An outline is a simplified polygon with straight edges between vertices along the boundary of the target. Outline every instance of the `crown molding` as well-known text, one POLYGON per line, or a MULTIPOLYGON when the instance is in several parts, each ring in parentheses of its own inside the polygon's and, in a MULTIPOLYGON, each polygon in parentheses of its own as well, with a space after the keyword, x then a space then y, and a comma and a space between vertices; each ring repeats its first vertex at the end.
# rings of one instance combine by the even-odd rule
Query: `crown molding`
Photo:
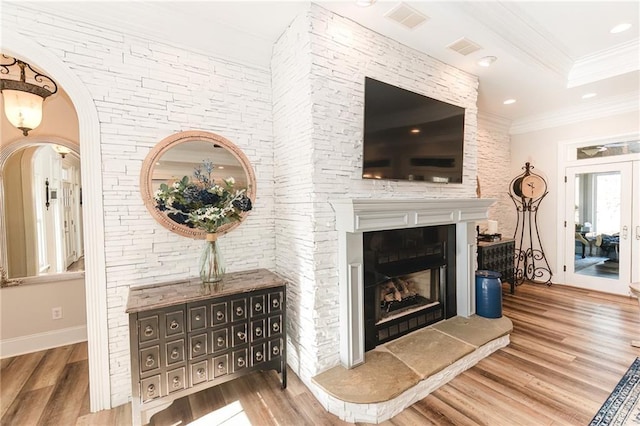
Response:
POLYGON ((510 119, 495 114, 483 112, 479 112, 477 118, 478 116, 478 127, 486 130, 490 130, 508 133, 510 128, 511 123, 512 123, 510 119))
POLYGON ((581 122, 640 110, 640 91, 634 91, 626 94, 611 97, 576 107, 560 109, 528 117, 524 119, 514 120, 509 131, 510 135, 519 134, 581 122))
POLYGON ((450 8, 466 14, 493 33, 508 50, 525 62, 552 73, 565 80, 574 63, 572 59, 563 47, 562 42, 536 23, 534 19, 530 17, 514 2, 501 2, 452 2, 448 4, 450 8))
POLYGON ((618 45, 613 48, 603 50, 581 58, 576 61, 568 76, 568 82, 567 87, 570 88, 617 76, 629 72, 640 70, 640 39, 635 39, 618 45))

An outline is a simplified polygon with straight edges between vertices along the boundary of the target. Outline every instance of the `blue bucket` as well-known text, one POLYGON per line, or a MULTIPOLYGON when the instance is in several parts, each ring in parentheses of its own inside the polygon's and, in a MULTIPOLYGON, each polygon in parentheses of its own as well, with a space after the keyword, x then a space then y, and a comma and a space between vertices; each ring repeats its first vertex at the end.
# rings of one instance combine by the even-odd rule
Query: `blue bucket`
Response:
POLYGON ((476 273, 476 314, 483 317, 490 318, 498 318, 502 317, 502 291, 501 274, 497 272, 484 270, 478 270, 476 273))

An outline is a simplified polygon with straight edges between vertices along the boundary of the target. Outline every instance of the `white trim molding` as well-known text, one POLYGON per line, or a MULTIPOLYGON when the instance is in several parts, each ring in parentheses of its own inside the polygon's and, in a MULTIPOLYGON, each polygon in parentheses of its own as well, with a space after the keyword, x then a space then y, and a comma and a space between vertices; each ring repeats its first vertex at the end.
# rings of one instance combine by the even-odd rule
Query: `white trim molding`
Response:
POLYGON ((81 326, 71 327, 67 328, 8 339, 0 340, 0 359, 16 356, 49 349, 61 346, 82 342, 87 340, 87 327, 83 325, 81 326))
POLYGON ((630 72, 640 70, 640 41, 636 38, 613 48, 600 51, 577 60, 569 73, 567 87, 571 88, 621 75, 630 72))
POLYGON ((59 57, 41 45, 30 39, 28 35, 19 33, 20 28, 3 28, 0 47, 4 53, 20 57, 50 75, 66 91, 74 106, 79 120, 79 139, 81 154, 83 197, 83 217, 85 229, 92 230, 84 233, 85 261, 85 276, 89 373, 90 407, 92 412, 111 408, 109 365, 109 352, 107 318, 107 299, 103 208, 102 193, 102 166, 100 146, 100 125, 97 111, 93 98, 85 85, 59 57))
POLYGON ((565 125, 637 111, 640 109, 640 93, 636 91, 624 94, 586 103, 578 107, 555 110, 514 121, 511 126, 509 132, 511 135, 518 134, 522 134, 543 129, 557 127, 565 125))

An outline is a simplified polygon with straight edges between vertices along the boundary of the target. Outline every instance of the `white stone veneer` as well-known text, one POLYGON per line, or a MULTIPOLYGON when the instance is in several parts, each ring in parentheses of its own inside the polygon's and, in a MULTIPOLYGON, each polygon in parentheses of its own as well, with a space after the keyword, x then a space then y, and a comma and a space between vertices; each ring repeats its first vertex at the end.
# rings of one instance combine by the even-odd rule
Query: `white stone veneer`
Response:
POLYGON ((339 363, 338 242, 334 213, 329 201, 341 198, 416 199, 475 198, 477 167, 477 77, 450 66, 330 12, 313 3, 308 12, 298 17, 280 38, 274 48, 272 71, 274 110, 276 253, 276 271, 288 279, 288 348, 289 364, 307 385, 313 376, 339 363), (362 149, 365 75, 370 77, 465 108, 465 143, 463 184, 431 184, 423 182, 399 182, 362 179, 362 149))

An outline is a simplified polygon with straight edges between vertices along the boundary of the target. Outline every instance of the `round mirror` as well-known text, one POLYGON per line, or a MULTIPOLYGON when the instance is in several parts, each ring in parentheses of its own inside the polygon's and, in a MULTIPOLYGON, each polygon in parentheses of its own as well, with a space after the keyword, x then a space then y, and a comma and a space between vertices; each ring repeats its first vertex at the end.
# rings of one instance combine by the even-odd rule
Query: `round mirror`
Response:
MULTIPOLYGON (((248 213, 255 198, 256 185, 254 172, 247 158, 238 147, 225 138, 213 133, 198 131, 186 131, 169 136, 156 145, 146 158, 142 166, 140 186, 144 203, 151 214, 161 225, 173 232, 183 236, 199 239, 204 239, 207 232, 226 233, 238 226, 248 213), (196 207, 201 208, 205 198, 237 194, 238 200, 244 201, 242 208, 216 225, 214 231, 202 229, 198 222, 194 220, 194 204, 185 202, 183 197, 191 191, 197 194, 189 197, 197 200, 196 207), (179 190, 180 194, 177 201, 174 192, 179 190), (202 191, 204 186, 209 191, 202 191)), ((205 200, 203 204, 210 204, 210 200, 205 200)))

